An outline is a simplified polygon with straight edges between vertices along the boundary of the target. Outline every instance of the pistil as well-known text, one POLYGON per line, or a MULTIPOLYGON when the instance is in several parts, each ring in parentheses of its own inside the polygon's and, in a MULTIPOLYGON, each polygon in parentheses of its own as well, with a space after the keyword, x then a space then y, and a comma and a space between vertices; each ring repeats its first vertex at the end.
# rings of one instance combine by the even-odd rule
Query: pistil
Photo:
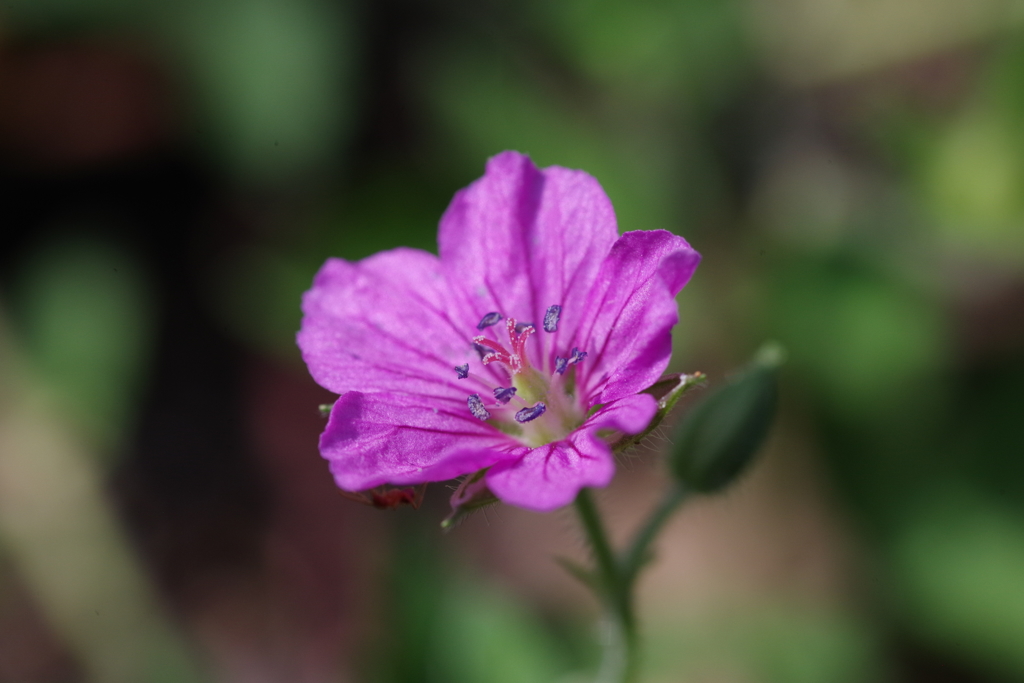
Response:
MULTIPOLYGON (((588 354, 574 347, 568 357, 555 356, 552 369, 551 357, 533 358, 538 364, 532 366, 527 351, 527 343, 537 329, 533 324, 506 318, 499 312, 489 312, 476 325, 481 332, 504 319, 508 340, 507 345, 481 334, 474 336, 472 341, 484 365, 499 363, 508 372, 509 386, 495 386, 481 376, 469 372, 469 363, 454 367, 458 379, 469 379, 481 384, 493 393, 495 403, 486 405, 480 394, 472 394, 467 399, 467 405, 472 415, 529 446, 536 447, 563 438, 582 423, 585 415, 575 395, 575 375, 566 371, 583 360, 588 354)), ((561 305, 550 305, 544 314, 541 327, 547 333, 557 332, 562 310, 561 305)))

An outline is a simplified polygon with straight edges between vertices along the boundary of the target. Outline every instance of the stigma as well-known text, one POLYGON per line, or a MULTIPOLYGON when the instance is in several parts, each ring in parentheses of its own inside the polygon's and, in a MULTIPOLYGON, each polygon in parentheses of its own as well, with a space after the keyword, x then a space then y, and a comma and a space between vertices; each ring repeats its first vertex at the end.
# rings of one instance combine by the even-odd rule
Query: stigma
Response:
POLYGON ((472 342, 491 350, 482 357, 483 364, 488 365, 495 362, 499 362, 505 365, 513 375, 522 373, 529 365, 526 353, 526 343, 535 330, 531 323, 520 328, 515 319, 510 317, 506 321, 506 327, 510 342, 511 350, 506 349, 503 345, 482 335, 475 336, 472 342))

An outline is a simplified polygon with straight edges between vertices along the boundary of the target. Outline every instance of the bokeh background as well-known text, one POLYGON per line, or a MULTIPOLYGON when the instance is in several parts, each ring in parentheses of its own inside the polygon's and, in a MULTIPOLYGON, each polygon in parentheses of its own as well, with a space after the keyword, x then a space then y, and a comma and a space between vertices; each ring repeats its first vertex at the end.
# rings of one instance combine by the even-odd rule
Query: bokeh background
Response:
MULTIPOLYGON (((0 7, 0 666, 3 683, 582 682, 598 661, 597 605, 553 560, 585 555, 571 510, 544 516, 502 507, 478 514, 448 535, 439 532, 449 490, 435 484, 419 510, 377 511, 339 496, 315 447, 328 394, 310 382, 294 345, 299 297, 326 256, 356 259, 399 244, 434 249, 437 221, 453 193, 481 174, 486 157, 507 148, 529 152, 538 164, 583 168, 603 182, 624 230, 664 228, 685 235, 705 258, 681 296, 673 369, 706 371, 715 384, 770 337, 788 348, 781 413, 762 458, 735 489, 689 506, 669 526, 641 590, 648 681, 721 683, 1024 682, 1024 6, 1018 0, 483 0, 2 0, 0 7)), ((664 483, 660 451, 671 437, 665 432, 623 462, 614 485, 598 499, 620 537, 641 517, 664 483)))

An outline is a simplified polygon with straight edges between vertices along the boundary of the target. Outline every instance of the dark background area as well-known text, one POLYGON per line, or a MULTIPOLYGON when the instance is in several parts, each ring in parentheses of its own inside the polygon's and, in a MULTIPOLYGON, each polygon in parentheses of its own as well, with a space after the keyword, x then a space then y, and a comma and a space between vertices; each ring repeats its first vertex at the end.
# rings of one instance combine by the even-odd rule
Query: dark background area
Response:
MULTIPOLYGON (((0 681, 382 681, 581 681, 596 664, 596 607, 552 559, 584 554, 571 514, 492 509, 441 535, 449 490, 434 484, 422 508, 383 513, 340 496, 315 448, 329 394, 310 381, 294 344, 301 294, 328 255, 356 259, 400 244, 434 250, 437 221, 454 192, 482 174, 486 158, 506 148, 528 152, 538 164, 582 168, 599 179, 615 205, 621 230, 668 229, 686 237, 705 258, 682 295, 672 370, 703 370, 717 383, 769 338, 787 347, 782 412, 762 460, 733 491, 693 503, 668 529, 640 596, 648 651, 645 681, 984 682, 1024 680, 1024 26, 1017 5, 999 0, 850 3, 839 0, 468 2, 459 1, 199 0, 8 0, 0 5, 0 639, 0 681)), ((619 535, 638 519, 662 484, 663 432, 621 466, 616 481, 599 499, 619 535)))

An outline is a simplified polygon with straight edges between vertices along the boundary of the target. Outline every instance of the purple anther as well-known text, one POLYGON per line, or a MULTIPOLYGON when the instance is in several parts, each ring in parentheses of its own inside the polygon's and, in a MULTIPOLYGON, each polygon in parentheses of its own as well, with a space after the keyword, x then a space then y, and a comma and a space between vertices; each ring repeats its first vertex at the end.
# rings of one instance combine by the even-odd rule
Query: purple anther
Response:
POLYGON ((468 363, 460 366, 455 366, 454 369, 457 374, 457 378, 461 380, 462 379, 468 378, 469 372, 469 367, 468 363))
POLYGON ((551 305, 548 308, 544 316, 543 325, 543 329, 547 332, 551 333, 556 332, 562 308, 560 305, 551 305))
POLYGON ((495 399, 500 404, 505 405, 513 398, 518 390, 514 387, 505 388, 498 387, 493 390, 495 399))
POLYGON ((477 326, 478 330, 482 330, 499 322, 503 316, 497 312, 490 312, 483 316, 477 326))
POLYGON ((541 416, 546 410, 546 406, 544 402, 539 402, 532 407, 519 410, 515 415, 516 422, 524 423, 531 421, 541 416))
POLYGON ((528 322, 518 322, 515 326, 515 332, 520 335, 526 328, 530 328, 534 327, 532 323, 528 322))
POLYGON ((491 349, 477 343, 473 344, 474 349, 477 353, 482 362, 483 358, 492 353, 491 349))
POLYGON ((467 397, 467 402, 469 409, 473 416, 481 420, 486 420, 490 418, 490 413, 486 409, 481 398, 478 394, 473 394, 467 397))
POLYGON ((568 366, 568 360, 562 357, 557 356, 555 360, 555 372, 560 375, 564 373, 568 366))
POLYGON ((586 351, 580 351, 575 346, 572 350, 572 353, 569 359, 569 363, 574 364, 578 363, 584 359, 588 354, 586 351))

